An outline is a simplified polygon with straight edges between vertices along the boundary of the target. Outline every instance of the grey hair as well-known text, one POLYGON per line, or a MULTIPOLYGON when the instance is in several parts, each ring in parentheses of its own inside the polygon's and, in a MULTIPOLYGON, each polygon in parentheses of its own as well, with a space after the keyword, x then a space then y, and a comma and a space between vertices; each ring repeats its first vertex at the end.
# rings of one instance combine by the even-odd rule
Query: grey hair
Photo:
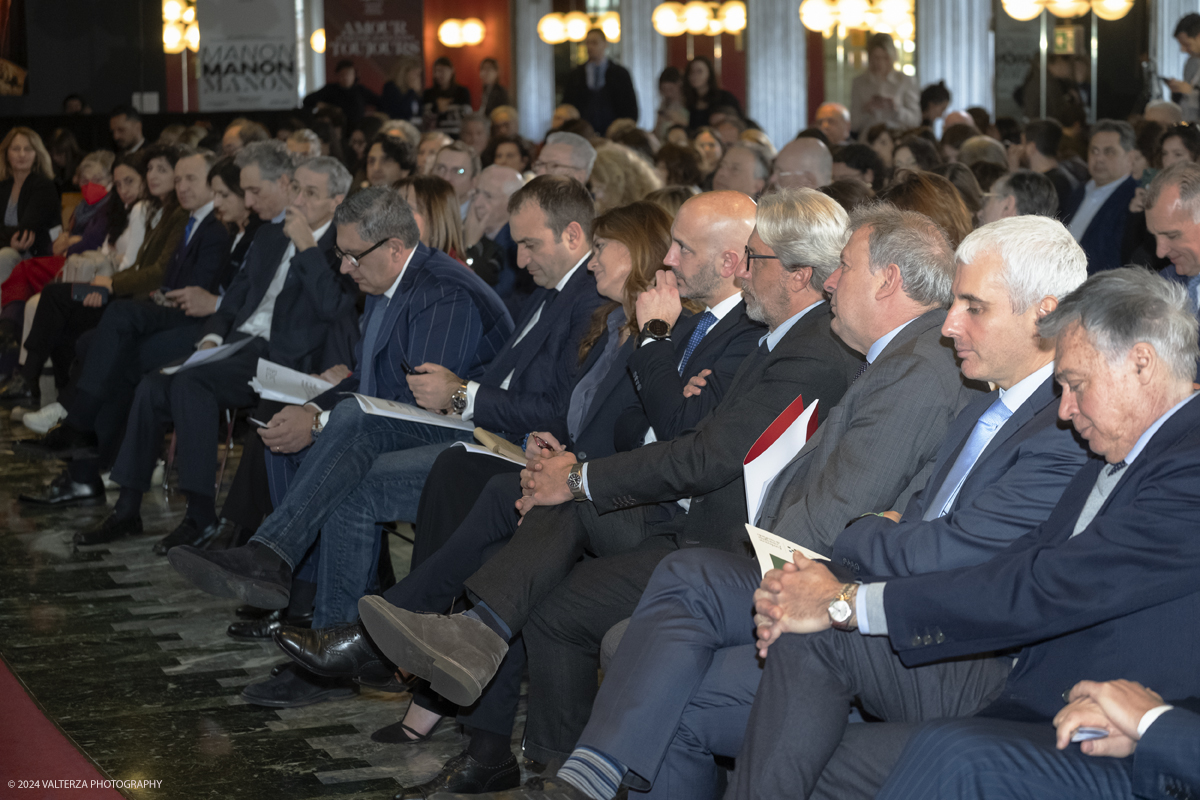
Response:
POLYGON ((1200 350, 1197 318, 1191 311, 1185 288, 1139 267, 1103 271, 1093 276, 1059 303, 1058 308, 1038 322, 1039 333, 1046 338, 1057 338, 1073 324, 1079 324, 1091 343, 1112 365, 1122 361, 1138 342, 1150 344, 1178 380, 1191 383, 1195 377, 1200 350))
POLYGON ((1186 161, 1175 164, 1159 173, 1147 188, 1144 200, 1144 208, 1148 210, 1155 206, 1165 189, 1170 186, 1177 186, 1179 193, 1181 206, 1190 212, 1193 223, 1200 224, 1200 164, 1186 161))
POLYGON ((1172 101, 1159 98, 1151 100, 1147 103, 1143 112, 1143 116, 1148 112, 1158 109, 1163 109, 1167 111, 1171 118, 1169 125, 1180 124, 1184 119, 1184 114, 1182 109, 1179 105, 1172 101))
POLYGON ((968 167, 979 162, 987 162, 996 164, 1007 169, 1009 165, 1005 148, 1003 144, 990 136, 982 135, 977 135, 969 138, 964 142, 959 150, 958 161, 968 167))
POLYGON ((386 239, 397 238, 407 247, 415 247, 419 240, 420 232, 411 208, 401 195, 389 187, 380 186, 362 189, 349 197, 337 207, 333 219, 334 225, 355 225, 361 238, 373 243, 386 239))
POLYGON ((345 195, 349 190, 353 180, 352 176, 346 168, 338 159, 327 156, 317 156, 303 161, 299 166, 316 173, 327 176, 329 196, 345 195))
POLYGON ((481 112, 473 112, 462 117, 462 124, 464 125, 469 122, 479 122, 483 124, 486 133, 490 134, 492 123, 489 117, 485 114, 481 112))
POLYGON ((476 152, 474 148, 460 140, 456 140, 438 150, 438 156, 442 152, 447 151, 458 152, 467 155, 470 161, 471 173, 471 177, 474 178, 481 172, 481 163, 480 154, 476 152))
POLYGON ((850 235, 862 228, 871 228, 868 240, 870 270, 875 273, 893 263, 899 268, 905 294, 918 304, 948 306, 952 298, 952 285, 955 266, 953 249, 944 232, 933 220, 918 212, 899 209, 888 203, 879 202, 857 208, 850 217, 850 235))
POLYGON ((823 291, 824 283, 839 265, 841 252, 847 240, 848 215, 838 203, 822 193, 811 189, 782 189, 760 198, 756 213, 756 227, 761 240, 776 253, 785 269, 792 272, 807 266, 812 268, 810 286, 819 293, 823 291))
POLYGON ((410 122, 406 120, 402 120, 392 119, 387 121, 380 129, 381 131, 388 132, 391 136, 393 131, 399 133, 400 137, 404 139, 410 144, 414 151, 418 148, 422 138, 421 132, 410 122))
POLYGON ((996 181, 992 188, 994 194, 1014 197, 1016 201, 1016 210, 1018 215, 1034 215, 1048 217, 1056 216, 1059 208, 1057 191, 1052 181, 1048 177, 1032 170, 1022 169, 1003 176, 996 181))
POLYGON ((1014 314, 1022 314, 1043 298, 1049 296, 1061 299, 1081 285, 1087 278, 1087 258, 1082 248, 1062 223, 1047 216, 1020 216, 1003 219, 980 227, 964 238, 956 252, 957 261, 969 265, 984 253, 997 253, 1003 263, 1003 275, 1014 314))
POLYGON ((740 139, 725 150, 722 160, 735 150, 742 149, 752 153, 755 160, 755 179, 767 181, 772 171, 772 157, 767 149, 762 145, 756 142, 740 139))
POLYGON ((1089 137, 1089 143, 1098 133, 1115 133, 1119 135, 1121 149, 1127 152, 1133 150, 1136 145, 1136 134, 1133 128, 1128 122, 1108 119, 1100 119, 1092 126, 1089 137))
POLYGON ((590 176, 596 159, 596 150, 585 138, 577 134, 566 132, 555 132, 546 137, 544 145, 562 144, 572 148, 572 157, 576 167, 583 170, 590 176))
POLYGON ((277 140, 255 142, 244 147, 235 157, 235 164, 240 170, 252 165, 258 166, 263 180, 270 182, 276 181, 285 176, 291 178, 294 174, 296 160, 293 154, 288 151, 285 143, 277 140))
POLYGON ((322 143, 318 135, 313 131, 307 128, 303 128, 293 131, 288 137, 288 141, 300 144, 307 144, 309 151, 308 156, 316 156, 322 154, 322 143))
POLYGON ((510 196, 518 190, 524 185, 525 181, 520 173, 510 168, 495 164, 492 164, 485 168, 481 172, 481 177, 490 172, 502 172, 506 174, 506 179, 501 186, 501 191, 506 197, 510 196))

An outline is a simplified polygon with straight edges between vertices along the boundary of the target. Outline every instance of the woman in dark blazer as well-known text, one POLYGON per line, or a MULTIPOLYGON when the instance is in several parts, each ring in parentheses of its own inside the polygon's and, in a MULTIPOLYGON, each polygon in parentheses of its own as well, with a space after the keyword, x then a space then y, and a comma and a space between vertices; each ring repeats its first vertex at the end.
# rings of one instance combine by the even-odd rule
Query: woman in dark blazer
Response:
POLYGON ((0 161, 0 202, 4 209, 0 227, 0 282, 8 278, 16 264, 27 257, 50 255, 52 246, 50 230, 62 224, 61 199, 55 184, 52 162, 40 136, 28 127, 13 127, 0 143, 0 152, 4 156, 0 161))

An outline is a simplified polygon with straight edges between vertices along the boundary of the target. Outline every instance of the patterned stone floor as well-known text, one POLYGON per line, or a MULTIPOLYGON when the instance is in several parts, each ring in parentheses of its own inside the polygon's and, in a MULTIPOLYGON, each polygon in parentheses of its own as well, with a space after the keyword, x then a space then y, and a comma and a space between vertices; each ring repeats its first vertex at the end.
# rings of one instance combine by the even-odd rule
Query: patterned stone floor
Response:
MULTIPOLYGON (((130 798, 388 798, 401 786, 423 782, 465 745, 456 726, 443 726, 430 743, 414 746, 379 745, 368 734, 403 717, 410 696, 365 691, 353 699, 279 711, 247 705, 238 698, 243 685, 265 678, 272 666, 286 660, 271 643, 239 643, 224 635, 235 605, 190 588, 150 546, 170 531, 182 516, 182 501, 156 490, 147 496, 143 508, 146 535, 76 551, 70 541, 74 532, 108 513, 101 507, 38 513, 19 503, 16 495, 54 477, 59 464, 27 462, 13 456, 12 441, 32 435, 0 412, 0 654, 50 716, 110 778, 163 780, 160 790, 127 790, 130 798)), ((398 576, 407 573, 409 549, 392 537, 392 555, 398 576)), ((523 712, 513 737, 518 754, 523 712)), ((225 476, 227 485, 236 466, 236 453, 225 476)))

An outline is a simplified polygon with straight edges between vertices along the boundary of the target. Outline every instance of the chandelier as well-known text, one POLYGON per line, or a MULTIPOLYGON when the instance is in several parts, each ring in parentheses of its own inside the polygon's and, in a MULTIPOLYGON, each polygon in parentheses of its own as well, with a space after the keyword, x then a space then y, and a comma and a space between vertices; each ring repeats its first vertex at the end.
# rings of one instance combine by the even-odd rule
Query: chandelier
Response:
MULTIPOLYGON (((831 37, 838 28, 855 29, 864 29, 891 35, 902 40, 911 40, 915 34, 915 21, 912 0, 812 0, 804 0, 799 7, 800 18, 805 28, 831 37)), ((1016 0, 1032 2, 1036 0, 1016 0)))
POLYGON ((685 4, 677 2, 665 2, 656 7, 652 14, 652 25, 660 35, 671 37, 687 34, 717 36, 723 33, 738 34, 746 29, 746 8, 743 0, 729 0, 723 3, 693 0, 685 4))
POLYGON ((1008 15, 1017 21, 1028 21, 1036 19, 1045 9, 1058 18, 1069 19, 1082 16, 1090 11, 1102 20, 1113 21, 1118 20, 1126 16, 1133 6, 1133 0, 1002 0, 1002 6, 1008 15))
POLYGON ((555 12, 543 16, 538 22, 537 31, 540 38, 548 44, 555 45, 565 42, 583 42, 590 30, 598 28, 602 31, 609 42, 619 42, 621 31, 620 17, 617 11, 609 11, 593 16, 576 10, 565 14, 555 12))

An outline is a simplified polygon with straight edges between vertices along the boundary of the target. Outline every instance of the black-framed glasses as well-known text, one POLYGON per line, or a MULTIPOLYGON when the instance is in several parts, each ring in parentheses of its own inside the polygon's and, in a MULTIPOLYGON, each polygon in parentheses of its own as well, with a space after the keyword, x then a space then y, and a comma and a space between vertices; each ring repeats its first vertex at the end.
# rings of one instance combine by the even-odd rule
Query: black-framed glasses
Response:
POLYGON ((765 255, 752 253, 748 245, 745 248, 745 257, 746 261, 752 263, 754 260, 779 259, 779 257, 774 255, 765 255))
POLYGON ((390 237, 379 241, 371 247, 359 254, 352 254, 344 252, 335 244, 333 247, 333 252, 339 263, 343 260, 349 260, 354 268, 358 268, 362 259, 382 246, 392 239, 390 237))

